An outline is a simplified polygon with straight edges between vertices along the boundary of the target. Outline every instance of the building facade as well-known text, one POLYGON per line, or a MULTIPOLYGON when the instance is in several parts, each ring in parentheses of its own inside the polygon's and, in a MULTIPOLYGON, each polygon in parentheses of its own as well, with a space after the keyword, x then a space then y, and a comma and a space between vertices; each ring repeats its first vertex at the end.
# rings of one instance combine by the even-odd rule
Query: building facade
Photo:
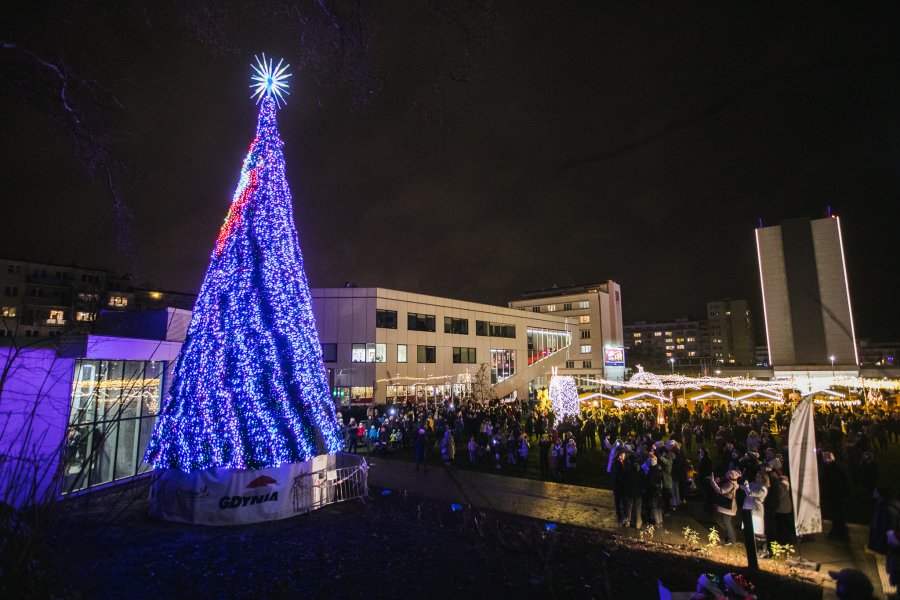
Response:
POLYGON ((380 288, 348 288, 311 288, 312 302, 325 365, 333 392, 340 403, 389 403, 461 396, 470 393, 476 385, 489 385, 498 398, 511 397, 526 399, 538 389, 548 385, 551 368, 563 366, 573 353, 571 346, 578 341, 578 321, 555 314, 545 314, 380 288))
POLYGON ((709 337, 709 344, 712 361, 716 365, 740 367, 750 367, 755 366, 755 341, 751 313, 746 300, 734 300, 727 299, 714 301, 707 303, 707 314, 709 337))
POLYGON ((590 387, 590 381, 599 378, 623 380, 625 372, 625 352, 620 285, 610 280, 604 283, 551 288, 523 293, 522 298, 508 302, 509 308, 541 315, 553 315, 574 319, 578 328, 577 336, 573 341, 573 349, 559 374, 574 376, 581 387, 590 387))
POLYGON ((759 228, 755 230, 768 347, 771 365, 776 374, 790 375, 795 372, 858 374, 859 363, 840 223, 837 217, 813 220, 804 218, 786 221, 777 226, 759 228))
POLYGON ((108 270, 10 259, 0 259, 0 338, 32 338, 51 337, 75 330, 89 330, 101 311, 158 311, 170 307, 191 310, 197 295, 175 292, 132 288, 129 276, 117 276, 108 270))
POLYGON ((626 354, 634 358, 628 362, 632 365, 639 363, 648 370, 661 370, 683 372, 704 372, 709 365, 710 359, 709 338, 706 320, 694 320, 687 318, 680 318, 673 321, 652 322, 639 321, 625 327, 625 340, 626 354))

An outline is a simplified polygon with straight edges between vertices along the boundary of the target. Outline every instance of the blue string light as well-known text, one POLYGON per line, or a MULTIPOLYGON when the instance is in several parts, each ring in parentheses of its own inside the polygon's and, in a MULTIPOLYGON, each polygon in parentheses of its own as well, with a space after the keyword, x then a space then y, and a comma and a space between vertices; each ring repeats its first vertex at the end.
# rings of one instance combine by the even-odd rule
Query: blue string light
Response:
MULTIPOLYGON (((157 468, 177 468, 187 472, 214 467, 258 469, 307 460, 317 455, 341 451, 342 437, 329 391, 293 214, 276 114, 278 89, 276 83, 262 96, 256 136, 244 161, 238 187, 214 248, 184 344, 175 363, 171 388, 164 401, 144 459, 157 468)), ((284 78, 280 65, 273 70, 268 71, 284 78)))

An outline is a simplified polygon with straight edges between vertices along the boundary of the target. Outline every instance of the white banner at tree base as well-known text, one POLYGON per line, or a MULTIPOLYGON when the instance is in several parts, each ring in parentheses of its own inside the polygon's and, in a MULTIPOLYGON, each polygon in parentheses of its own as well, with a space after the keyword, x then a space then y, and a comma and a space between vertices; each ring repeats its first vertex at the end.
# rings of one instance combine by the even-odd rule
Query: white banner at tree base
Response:
MULTIPOLYGON (((215 525, 243 524, 283 519, 315 509, 335 500, 327 496, 334 493, 334 486, 311 483, 313 479, 323 482, 335 482, 337 470, 337 455, 320 455, 309 461, 256 470, 214 468, 188 473, 175 469, 162 470, 154 473, 150 491, 150 515, 164 520, 194 524, 215 525)), ((356 468, 365 470, 365 462, 361 462, 356 468)))

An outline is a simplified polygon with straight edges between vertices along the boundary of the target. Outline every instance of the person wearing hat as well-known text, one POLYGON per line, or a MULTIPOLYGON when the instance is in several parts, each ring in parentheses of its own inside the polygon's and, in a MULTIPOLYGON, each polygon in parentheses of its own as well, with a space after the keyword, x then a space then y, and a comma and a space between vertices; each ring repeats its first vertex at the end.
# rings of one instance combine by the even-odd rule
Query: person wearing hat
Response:
POLYGON ((829 576, 836 581, 836 595, 841 600, 874 600, 873 594, 874 590, 873 585, 865 574, 856 569, 847 568, 838 572, 834 571, 829 571, 829 576))
POLYGON ((737 507, 735 498, 738 487, 737 482, 741 475, 740 471, 728 470, 723 478, 718 480, 711 475, 709 479, 710 486, 717 495, 716 506, 718 524, 725 534, 725 545, 730 545, 736 543, 736 536, 734 526, 734 518, 737 513, 737 507))

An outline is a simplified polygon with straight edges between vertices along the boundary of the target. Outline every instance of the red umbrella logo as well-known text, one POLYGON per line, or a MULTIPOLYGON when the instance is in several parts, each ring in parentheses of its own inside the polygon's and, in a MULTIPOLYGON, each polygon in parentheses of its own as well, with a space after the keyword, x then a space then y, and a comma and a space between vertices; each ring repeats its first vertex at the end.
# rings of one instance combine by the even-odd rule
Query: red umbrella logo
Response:
POLYGON ((252 481, 247 485, 247 488, 258 488, 273 484, 277 484, 277 481, 267 476, 263 475, 258 477, 252 481))

